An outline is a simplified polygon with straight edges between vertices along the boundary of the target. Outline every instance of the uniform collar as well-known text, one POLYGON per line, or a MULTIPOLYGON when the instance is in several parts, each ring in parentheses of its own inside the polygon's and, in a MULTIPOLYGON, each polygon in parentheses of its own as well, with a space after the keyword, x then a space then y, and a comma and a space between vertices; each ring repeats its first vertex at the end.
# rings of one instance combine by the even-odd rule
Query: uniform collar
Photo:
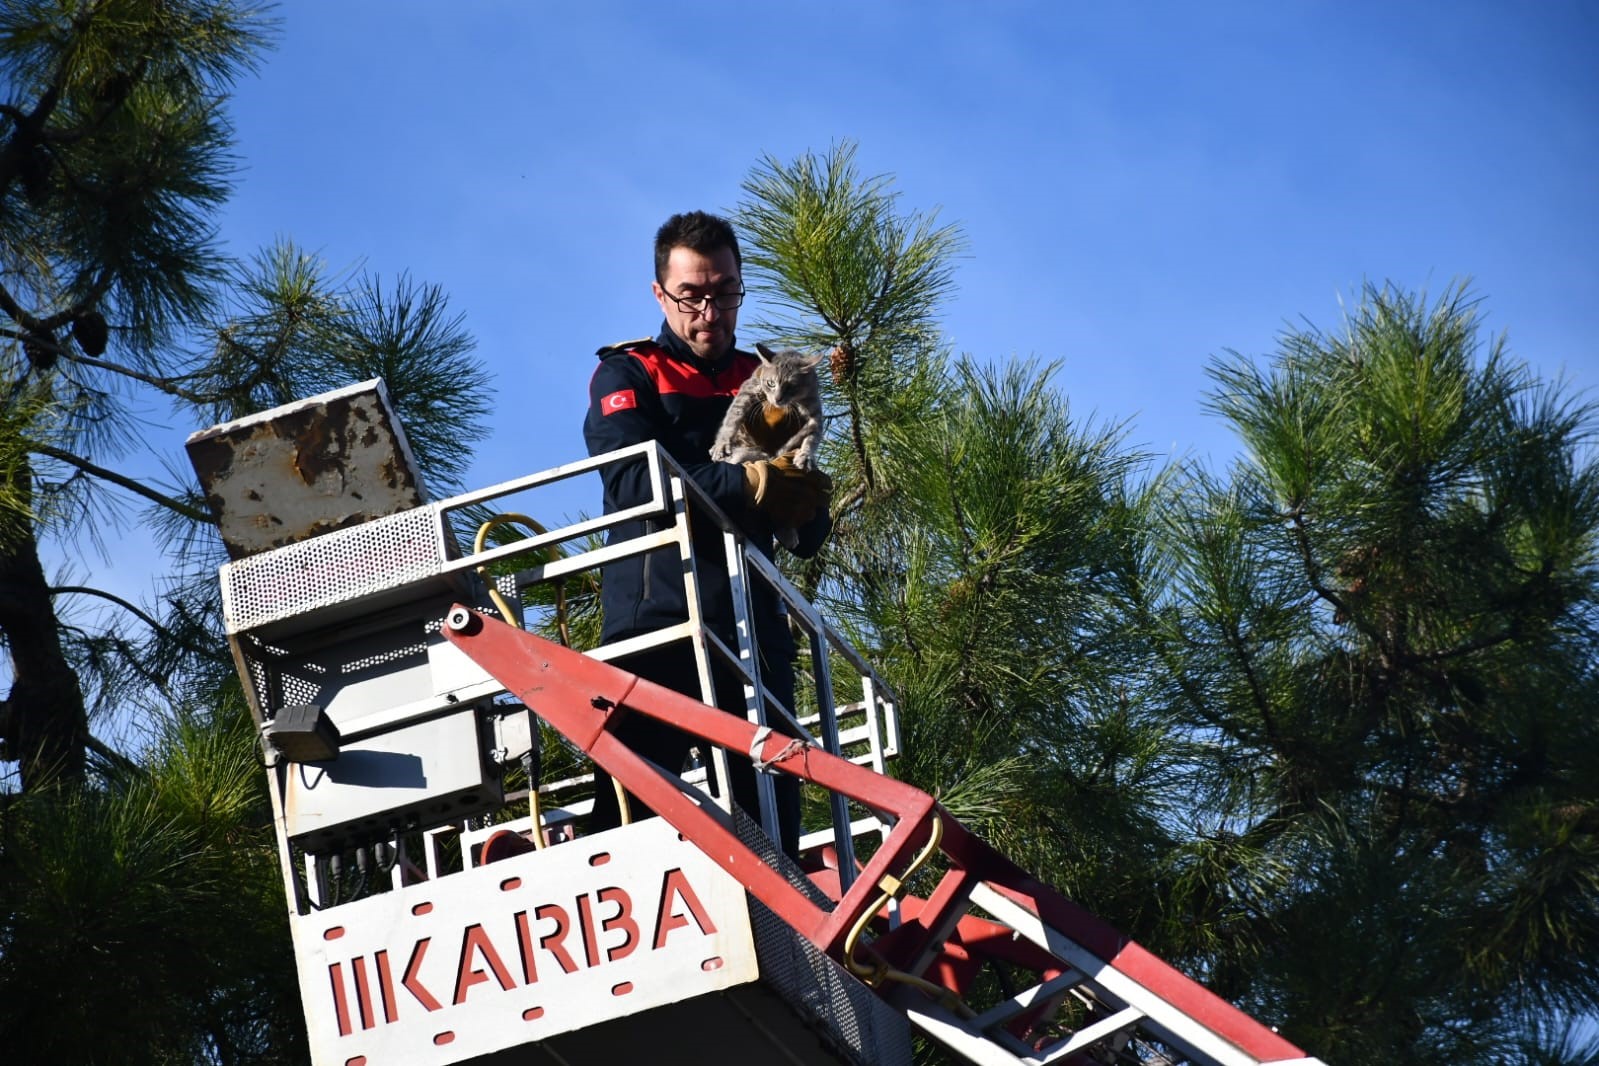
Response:
POLYGON ((705 373, 714 374, 727 369, 732 363, 738 353, 735 336, 727 352, 715 362, 705 360, 696 355, 682 339, 669 326, 663 318, 660 334, 657 338, 657 343, 672 356, 686 362, 705 373))

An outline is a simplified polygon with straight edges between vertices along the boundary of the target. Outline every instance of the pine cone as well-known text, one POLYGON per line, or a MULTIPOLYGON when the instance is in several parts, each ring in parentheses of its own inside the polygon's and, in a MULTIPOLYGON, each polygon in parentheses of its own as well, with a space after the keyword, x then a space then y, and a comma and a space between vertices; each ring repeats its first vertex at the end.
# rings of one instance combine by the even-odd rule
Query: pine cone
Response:
POLYGON ((86 356, 97 357, 105 352, 108 341, 108 327, 103 315, 92 309, 79 314, 73 321, 71 331, 73 337, 86 356))
POLYGON ((847 380, 853 375, 855 368, 855 357, 851 348, 846 344, 840 344, 834 348, 829 357, 830 368, 835 382, 847 380))
POLYGON ((31 337, 24 340, 23 345, 24 354, 33 368, 42 372, 50 369, 57 361, 58 353, 53 343, 54 339, 47 337, 41 338, 31 337))

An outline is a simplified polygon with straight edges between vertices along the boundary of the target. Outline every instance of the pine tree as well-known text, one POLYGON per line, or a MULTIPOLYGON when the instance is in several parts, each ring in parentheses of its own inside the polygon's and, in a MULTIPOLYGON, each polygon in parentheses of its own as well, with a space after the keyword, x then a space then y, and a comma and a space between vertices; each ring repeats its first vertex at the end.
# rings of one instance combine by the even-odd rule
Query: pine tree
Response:
MULTIPOLYGON (((1121 426, 1078 418, 1052 383, 1054 367, 1026 361, 997 366, 950 354, 935 317, 953 283, 952 260, 963 244, 958 230, 902 208, 888 178, 861 178, 847 144, 785 164, 767 159, 754 170, 738 215, 750 277, 782 317, 755 326, 800 347, 833 352, 824 382, 829 418, 822 463, 835 480, 835 534, 805 578, 832 619, 885 677, 899 698, 905 750, 890 772, 926 790, 1013 858, 1140 936, 1162 930, 1146 891, 1173 843, 1167 817, 1172 793, 1184 787, 1181 753, 1169 741, 1164 704, 1149 698, 1152 657, 1141 624, 1154 478, 1145 457, 1126 447, 1121 426)), ((924 1061, 944 1061, 936 1048, 926 1047, 924 1061)))
POLYGON ((781 315, 758 326, 798 346, 832 351, 825 464, 835 479, 836 535, 803 579, 899 693, 907 744, 893 772, 931 791, 1026 867, 1329 1062, 1590 1062, 1594 1054, 1562 1024, 1595 1011, 1599 952, 1599 758, 1595 644, 1599 474, 1591 460, 1595 409, 1510 359, 1502 339, 1482 347, 1474 300, 1457 288, 1433 305, 1397 290, 1371 288, 1338 333, 1290 331, 1269 370, 1237 355, 1215 361, 1209 406, 1241 434, 1246 457, 1222 475, 1197 465, 1157 472, 1124 445, 1119 426, 1085 424, 1050 385, 1051 367, 951 358, 933 317, 950 288, 959 231, 901 211, 888 178, 862 179, 850 146, 755 167, 738 214, 752 278, 781 315))
POLYGON ((122 382, 163 378, 162 356, 179 328, 206 311, 222 265, 207 219, 226 193, 228 133, 218 107, 228 84, 249 66, 262 42, 260 27, 225 3, 54 2, 9 4, 0 16, 0 63, 4 63, 6 96, 0 114, 0 304, 6 342, 0 349, 0 383, 6 409, 7 537, 0 545, 0 623, 12 664, 13 685, 0 713, 5 755, 21 762, 23 787, 34 787, 52 776, 80 780, 90 736, 82 688, 38 550, 39 533, 82 515, 89 483, 117 479, 93 457, 123 448, 133 432, 118 394, 122 382))
POLYGON ((1283 1019, 1286 1034, 1332 1062, 1506 1062, 1530 1036, 1599 1005, 1599 684, 1595 671, 1599 614, 1599 471, 1591 461, 1594 409, 1511 360, 1502 337, 1482 347, 1475 301, 1455 287, 1434 304, 1392 288, 1370 287, 1337 334, 1308 328, 1287 333, 1269 371, 1235 355, 1214 362, 1211 406, 1239 431, 1248 451, 1225 481, 1198 470, 1168 515, 1171 568, 1159 630, 1175 707, 1204 757, 1195 814, 1216 846, 1208 865, 1192 864, 1168 902, 1175 924, 1227 920, 1241 935, 1202 946, 1217 990, 1283 1019))
POLYGON ((195 669, 211 679, 228 674, 216 635, 214 564, 219 558, 204 503, 175 462, 167 486, 135 473, 150 462, 137 407, 164 402, 196 428, 369 377, 384 375, 421 460, 445 487, 459 474, 475 435, 482 373, 467 355, 472 345, 438 289, 402 278, 388 287, 371 277, 336 277, 288 243, 266 251, 249 264, 231 264, 216 244, 213 216, 229 189, 231 134, 223 111, 231 81, 253 68, 270 28, 256 11, 222 0, 25 0, 0 11, 0 60, 6 97, 0 107, 0 354, 0 638, 9 654, 13 683, 0 707, 0 755, 18 762, 24 790, 54 778, 81 781, 90 765, 117 766, 123 757, 91 731, 91 719, 151 691, 170 704, 176 668, 195 669), (176 582, 156 607, 134 604, 76 578, 46 575, 39 546, 52 537, 72 556, 129 517, 128 504, 144 506, 168 543, 187 547, 194 582, 176 582))
POLYGON ((0 839, 4 846, 0 900, 0 1044, 8 1061, 23 1063, 304 1063, 308 1054, 270 813, 255 750, 253 725, 236 688, 229 701, 167 716, 137 769, 109 771, 100 787, 30 793, 0 810, 0 839))
POLYGON ((19 763, 18 785, 0 797, 0 1047, 16 1062, 303 1062, 306 1049, 271 820, 255 736, 222 635, 216 566, 224 557, 208 508, 184 461, 153 453, 137 410, 169 406, 174 424, 196 429, 372 377, 384 377, 430 488, 454 489, 481 429, 484 377, 464 328, 437 286, 334 273, 287 241, 235 263, 215 243, 213 214, 227 193, 231 138, 223 110, 231 80, 252 69, 270 28, 255 11, 220 0, 17 0, 0 9, 0 465, 0 636, 13 676, 0 710, 2 757, 19 763), (69 569, 47 575, 42 546, 81 556, 127 521, 147 522, 172 558, 157 601, 134 603, 69 569), (157 461, 167 464, 164 479, 144 473, 157 461))
POLYGON ((834 478, 848 481, 838 512, 846 516, 888 489, 878 487, 873 450, 873 428, 903 412, 916 412, 936 401, 943 355, 934 312, 952 285, 952 258, 965 243, 956 227, 936 225, 936 217, 901 213, 887 177, 862 178, 854 162, 856 146, 845 141, 821 158, 809 152, 788 164, 767 156, 752 169, 735 219, 748 246, 744 265, 751 281, 761 289, 779 317, 757 326, 798 349, 830 351, 824 390, 831 410, 830 433, 842 445, 833 457, 834 478))

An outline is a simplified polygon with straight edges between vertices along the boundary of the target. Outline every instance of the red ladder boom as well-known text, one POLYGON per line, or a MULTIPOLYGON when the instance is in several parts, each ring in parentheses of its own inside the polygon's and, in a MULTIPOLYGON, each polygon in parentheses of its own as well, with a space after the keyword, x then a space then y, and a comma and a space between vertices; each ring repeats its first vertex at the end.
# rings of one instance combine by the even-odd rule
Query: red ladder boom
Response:
POLYGON ((966 829, 930 796, 912 787, 719 710, 457 604, 444 625, 447 639, 646 803, 807 941, 845 966, 927 1032, 972 1062, 984 1064, 1197 1063, 1224 1066, 1321 1066, 1317 1060, 1023 871, 966 829), (611 733, 622 715, 645 714, 778 772, 787 773, 864 805, 894 827, 847 891, 831 881, 832 908, 823 907, 742 841, 725 814, 680 779, 634 753, 611 733), (1033 974, 1034 985, 979 1011, 964 1001, 984 960, 1033 974), (924 901, 907 895, 906 885, 937 854, 944 872, 924 901), (892 901, 902 901, 896 927, 885 928, 892 901))

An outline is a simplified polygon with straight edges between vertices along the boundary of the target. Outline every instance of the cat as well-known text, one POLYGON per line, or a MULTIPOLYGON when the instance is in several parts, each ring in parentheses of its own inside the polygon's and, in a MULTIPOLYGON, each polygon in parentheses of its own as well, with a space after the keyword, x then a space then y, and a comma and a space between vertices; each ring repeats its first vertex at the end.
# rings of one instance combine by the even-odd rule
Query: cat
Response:
POLYGON ((759 343, 755 347, 762 362, 737 391, 709 452, 713 461, 738 462, 773 458, 792 451, 796 468, 815 470, 823 420, 820 382, 816 370, 823 357, 810 357, 793 350, 775 351, 759 343))
MULTIPOLYGON (((711 460, 740 463, 793 453, 794 467, 816 471, 823 419, 820 382, 816 369, 823 357, 809 357, 792 350, 775 351, 757 342, 756 351, 762 361, 736 393, 709 451, 711 460)), ((799 543, 794 529, 773 530, 779 542, 791 549, 799 543)))

